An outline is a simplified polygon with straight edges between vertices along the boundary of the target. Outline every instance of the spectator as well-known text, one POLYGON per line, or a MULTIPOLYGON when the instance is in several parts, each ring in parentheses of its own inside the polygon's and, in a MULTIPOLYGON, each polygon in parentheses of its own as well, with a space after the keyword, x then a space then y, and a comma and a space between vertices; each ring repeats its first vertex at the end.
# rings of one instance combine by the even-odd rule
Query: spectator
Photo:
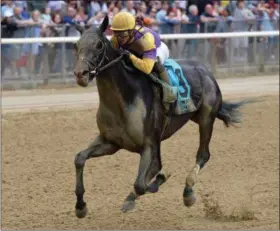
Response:
POLYGON ((167 9, 168 11, 169 7, 168 1, 164 1, 162 5, 162 8, 160 9, 156 15, 156 17, 157 21, 161 23, 165 23, 165 18, 167 14, 167 9))
POLYGON ((74 19, 76 20, 74 21, 76 21, 83 25, 87 22, 88 18, 88 16, 85 11, 85 8, 82 6, 78 8, 78 12, 74 19))
MULTIPOLYGON (((33 25, 33 22, 29 20, 26 20, 22 15, 22 9, 19 7, 14 7, 13 11, 14 17, 14 19, 16 23, 17 28, 14 32, 13 34, 13 38, 25 38, 28 32, 27 27, 33 25)), ((24 47, 25 49, 26 45, 20 44, 15 44, 11 45, 10 55, 12 60, 12 65, 13 63, 14 70, 17 70, 17 74, 20 75, 20 69, 17 65, 17 61, 21 59, 23 57, 25 52, 24 47)))
POLYGON ((152 9, 156 9, 157 13, 162 7, 162 2, 157 0, 153 1, 150 1, 149 4, 149 8, 152 9))
POLYGON ((157 11, 156 8, 152 8, 149 14, 145 19, 144 24, 145 22, 145 26, 152 28, 154 31, 158 32, 159 30, 158 23, 156 19, 156 15, 157 11))
POLYGON ((272 31, 274 30, 273 25, 271 19, 269 15, 271 14, 271 10, 267 7, 267 5, 264 7, 258 7, 258 13, 259 19, 261 23, 260 28, 261 31, 272 31))
POLYGON ((156 20, 158 21, 159 25, 159 33, 164 34, 168 33, 169 32, 168 30, 169 28, 165 26, 166 22, 167 10, 168 12, 169 6, 168 1, 164 1, 162 5, 161 11, 160 9, 156 15, 156 20))
POLYGON ((190 33, 198 33, 200 22, 200 18, 198 14, 198 9, 196 5, 190 5, 188 10, 189 12, 188 16, 189 22, 187 32, 190 33))
MULTIPOLYGON (((277 18, 277 9, 279 14, 279 5, 275 4, 277 3, 272 0, 268 0, 267 3, 267 7, 270 11, 269 14, 270 18, 273 18, 275 15, 277 18)), ((279 15, 278 13, 278 17, 279 19, 279 15)))
MULTIPOLYGON (((229 15, 233 15, 236 8, 237 4, 239 0, 229 0, 228 3, 227 7, 226 5, 227 10, 229 13, 229 15)), ((259 1, 260 0, 244 0, 244 3, 245 7, 249 9, 250 7, 255 6, 256 6, 259 1)))
POLYGON ((235 10, 236 6, 236 2, 232 0, 229 0, 227 6, 226 4, 226 8, 229 13, 229 15, 231 15, 232 16, 235 10))
POLYGON ((99 12, 94 16, 89 19, 87 23, 88 25, 92 25, 99 26, 102 22, 104 18, 104 13, 101 11, 99 12))
POLYGON ((4 17, 6 16, 4 15, 10 15, 10 12, 13 12, 15 6, 13 2, 14 1, 6 1, 6 5, 2 6, 1 9, 1 17, 5 16, 4 17))
POLYGON ((113 12, 113 16, 114 16, 120 11, 118 7, 114 7, 113 12))
POLYGON ((136 15, 136 20, 139 21, 139 19, 142 23, 140 24, 144 23, 145 25, 149 24, 149 21, 147 15, 147 6, 145 2, 142 2, 140 6, 139 7, 138 11, 136 15))
MULTIPOLYGON (((219 12, 219 19, 217 27, 215 32, 220 33, 225 32, 229 32, 230 30, 231 20, 231 16, 229 16, 229 12, 226 7, 220 7, 219 12)), ((214 40, 214 41, 216 48, 216 55, 217 63, 220 64, 227 62, 227 55, 226 51, 227 39, 225 38, 218 38, 214 40)))
POLYGON ((70 7, 74 8, 77 12, 78 10, 78 8, 80 8, 80 1, 73 0, 69 0, 66 2, 68 2, 67 6, 70 7), (79 7, 78 6, 79 4, 79 7))
MULTIPOLYGON (((73 21, 77 14, 77 11, 72 7, 67 7, 67 16, 66 14, 63 18, 63 22, 67 25, 65 25, 65 36, 68 37, 75 37, 80 36, 80 34, 73 23, 73 21)), ((66 43, 66 57, 67 61, 66 68, 68 71, 72 70, 72 68, 75 64, 75 53, 73 43, 66 43)))
POLYGON ((134 8, 134 4, 133 1, 129 0, 130 1, 126 1, 126 7, 121 10, 122 11, 128 12, 135 16, 136 14, 136 12, 134 8))
POLYGON ((41 21, 45 24, 47 25, 51 23, 51 8, 47 7, 46 7, 42 13, 41 16, 41 21))
MULTIPOLYGON (((234 32, 243 31, 247 31, 249 30, 249 26, 255 17, 251 11, 246 8, 245 9, 245 5, 244 0, 238 0, 236 9, 235 10, 233 16, 233 20, 232 29, 234 32)), ((239 38, 235 38, 231 40, 233 40, 233 44, 235 56, 238 62, 239 61, 244 61, 246 52, 248 47, 248 37, 239 38)))
MULTIPOLYGON (((211 33, 215 32, 219 18, 213 7, 213 5, 209 4, 208 3, 205 7, 205 12, 200 15, 200 22, 201 20, 200 27, 200 33, 211 33)), ((216 56, 215 50, 215 46, 216 40, 212 38, 210 38, 205 40, 204 41, 204 49, 202 53, 204 58, 204 62, 209 62, 210 65, 213 61, 214 60, 213 57, 216 56)))
MULTIPOLYGON (((268 5, 264 6, 266 7, 260 7, 259 10, 260 29, 262 31, 273 31, 274 29, 273 22, 270 17, 269 14, 270 14, 270 10, 268 9, 268 5)), ((274 49, 275 41, 276 37, 270 36, 268 37, 263 37, 263 41, 265 45, 265 50, 264 48, 266 59, 272 58, 273 59, 275 58, 274 49)))
POLYGON ((139 13, 140 12, 144 15, 142 16, 147 16, 147 6, 145 2, 142 2, 140 5, 139 9, 139 13))
POLYGON ((53 13, 56 12, 60 12, 66 3, 63 1, 49 1, 47 5, 48 9, 49 7, 53 13))
MULTIPOLYGON (((49 58, 48 60, 49 64, 49 68, 52 73, 57 73, 62 71, 62 44, 60 43, 51 44, 51 45, 48 50, 49 52, 49 58)), ((55 13, 52 18, 52 22, 49 26, 51 32, 51 36, 56 37, 60 37, 64 36, 64 28, 62 22, 63 22, 60 14, 59 13, 55 13)))
POLYGON ((58 13, 54 13, 52 17, 52 21, 50 25, 48 26, 50 27, 52 32, 54 36, 54 37, 58 37, 62 36, 63 32, 63 24, 62 24, 63 22, 60 14, 58 13))
POLYGON ((108 14, 109 20, 109 24, 111 24, 112 18, 113 18, 115 14, 114 13, 114 9, 117 8, 118 9, 116 6, 115 2, 112 1, 109 5, 108 8, 108 14))
POLYGON ((24 19, 29 19, 30 15, 29 17, 27 2, 25 1, 14 1, 14 4, 15 6, 20 8, 21 10, 21 15, 23 18, 24 19))
POLYGON ((170 7, 167 12, 167 15, 165 17, 165 21, 170 28, 170 33, 173 33, 174 31, 174 25, 178 25, 182 22, 181 21, 180 15, 178 15, 177 9, 170 7))
POLYGON ((22 10, 27 9, 27 2, 24 0, 20 0, 22 1, 14 1, 14 5, 17 7, 21 8, 22 10))
POLYGON ((17 25, 15 21, 14 19, 13 21, 14 12, 13 14, 13 9, 8 9, 10 10, 5 10, 3 16, 2 14, 1 27, 1 37, 5 38, 9 38, 13 37, 13 32, 17 29, 17 25))
POLYGON ((100 1, 91 0, 89 6, 89 17, 97 16, 95 15, 99 12, 101 12, 106 13, 108 10, 106 3, 103 3, 102 5, 98 2, 100 1))
MULTIPOLYGON (((209 5, 213 5, 213 0, 188 0, 187 4, 187 8, 191 5, 196 5, 198 8, 199 15, 203 14, 205 11, 205 9, 206 5, 211 4, 209 5)), ((188 11, 187 13, 189 13, 188 11)))
POLYGON ((111 2, 108 8, 108 9, 109 25, 107 31, 105 33, 109 34, 107 35, 112 35, 112 33, 111 28, 110 30, 112 20, 114 16, 118 13, 119 13, 120 9, 116 6, 118 5, 116 5, 117 1, 115 2, 111 2))
MULTIPOLYGON (((198 7, 195 5, 190 5, 188 11, 189 12, 188 17, 188 23, 183 26, 185 26, 185 30, 183 30, 187 33, 198 33, 199 31, 200 22, 200 18, 198 14, 198 7)), ((191 40, 187 40, 185 44, 189 45, 188 46, 188 57, 196 57, 196 55, 198 48, 198 43, 199 41, 195 39, 191 40)))
POLYGON ((122 6, 122 1, 121 0, 117 0, 116 2, 115 0, 115 8, 116 6, 119 10, 120 12, 123 7, 122 6))
POLYGON ((181 10, 186 12, 187 6, 188 1, 187 0, 183 1, 177 0, 175 1, 174 2, 174 7, 180 9, 181 9, 181 10))
MULTIPOLYGON (((37 74, 39 73, 41 68, 41 64, 43 60, 42 57, 44 50, 44 45, 41 43, 34 43, 32 44, 31 45, 31 58, 30 69, 35 71, 36 75, 37 74)), ((34 10, 32 13, 32 20, 34 24, 33 25, 30 29, 30 36, 34 38, 39 37, 41 37, 43 32, 42 28, 45 29, 45 26, 41 20, 41 14, 39 10, 34 10)))
POLYGON ((142 1, 142 2, 138 0, 135 1, 135 0, 133 2, 133 9, 135 10, 136 16, 138 12, 141 11, 141 5, 143 5, 143 3, 146 7, 147 9, 147 5, 145 1, 142 1))
MULTIPOLYGON (((4 10, 4 14, 2 14, 1 27, 1 37, 4 38, 9 38, 13 37, 13 34, 16 29, 17 31, 17 25, 13 17, 14 16, 13 12, 13 8, 9 8, 9 9, 4 10)), ((12 60, 10 54, 10 50, 12 46, 13 45, 7 44, 1 44, 1 74, 3 77, 5 73, 5 69, 9 66, 12 71, 13 76, 15 73, 15 65, 12 64, 12 60)))
POLYGON ((212 33, 215 31, 217 24, 217 23, 219 19, 216 12, 214 10, 213 6, 209 4, 208 3, 205 7, 205 12, 200 16, 201 24, 201 28, 200 32, 203 33, 212 33))

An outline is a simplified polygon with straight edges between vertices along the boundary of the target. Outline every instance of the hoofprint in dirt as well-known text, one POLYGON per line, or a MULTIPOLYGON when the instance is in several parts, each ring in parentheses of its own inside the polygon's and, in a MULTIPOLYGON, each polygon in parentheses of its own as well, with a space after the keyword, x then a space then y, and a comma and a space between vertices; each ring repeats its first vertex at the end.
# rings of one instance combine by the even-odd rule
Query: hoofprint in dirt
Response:
MULTIPOLYGON (((88 161, 85 170, 85 184, 87 188, 86 198, 91 212, 84 220, 78 220, 73 211, 75 175, 73 171, 73 163, 75 154, 88 144, 88 140, 97 136, 95 109, 58 111, 34 113, 6 113, 2 117, 2 228, 9 229, 153 229, 279 229, 279 223, 279 112, 279 95, 261 98, 265 101, 249 105, 242 110, 243 122, 239 128, 225 129, 220 121, 216 122, 211 147, 212 156, 206 171, 201 171, 196 189, 197 193, 197 203, 193 208, 187 208, 183 205, 182 192, 186 175, 192 167, 192 163, 198 144, 198 129, 194 123, 190 123, 171 138, 162 144, 163 164, 173 175, 157 194, 145 195, 133 213, 123 214, 120 210, 124 197, 133 184, 135 172, 138 166, 139 156, 121 150, 115 155, 88 161)), ((228 98, 244 99, 243 94, 227 97, 228 98)))

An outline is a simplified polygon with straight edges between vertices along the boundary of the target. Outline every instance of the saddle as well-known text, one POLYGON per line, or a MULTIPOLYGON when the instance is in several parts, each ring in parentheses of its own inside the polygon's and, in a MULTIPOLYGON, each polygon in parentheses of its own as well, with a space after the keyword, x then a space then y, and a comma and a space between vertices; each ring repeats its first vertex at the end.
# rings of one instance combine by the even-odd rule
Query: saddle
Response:
MULTIPOLYGON (((162 91, 162 95, 161 97, 165 110, 168 115, 179 115, 197 110, 194 104, 190 94, 191 88, 183 74, 182 70, 179 64, 175 62, 175 61, 171 59, 167 59, 164 64, 164 66, 169 77, 171 85, 168 84, 164 81, 160 79, 157 73, 153 72, 149 74, 150 78, 155 85, 160 87, 162 91)), ((129 72, 137 72, 138 70, 132 65, 127 64, 123 59, 122 63, 125 69, 129 72)))

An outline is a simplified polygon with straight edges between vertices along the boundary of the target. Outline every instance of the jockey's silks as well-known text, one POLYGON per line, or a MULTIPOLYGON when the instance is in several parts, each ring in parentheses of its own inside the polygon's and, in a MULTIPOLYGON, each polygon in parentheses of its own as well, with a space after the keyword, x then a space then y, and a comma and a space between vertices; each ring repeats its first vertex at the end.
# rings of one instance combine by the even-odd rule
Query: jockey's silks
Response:
POLYGON ((131 52, 130 58, 134 66, 143 72, 147 74, 151 73, 152 70, 156 61, 157 61, 157 49, 160 45, 161 44, 160 37, 156 32, 151 29, 146 27, 142 27, 137 25, 133 31, 133 33, 131 33, 135 36, 130 40, 128 44, 123 45, 119 46, 117 39, 114 35, 112 36, 111 41, 114 47, 117 48, 121 47, 122 48, 131 52))

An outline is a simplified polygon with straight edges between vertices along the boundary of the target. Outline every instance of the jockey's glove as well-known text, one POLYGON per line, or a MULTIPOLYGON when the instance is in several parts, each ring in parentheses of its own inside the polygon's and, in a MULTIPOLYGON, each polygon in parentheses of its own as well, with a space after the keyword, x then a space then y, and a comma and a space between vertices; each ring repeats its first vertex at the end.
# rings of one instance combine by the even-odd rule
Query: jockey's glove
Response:
POLYGON ((131 54, 129 51, 124 49, 120 48, 120 52, 122 56, 123 55, 125 58, 129 59, 131 54))

